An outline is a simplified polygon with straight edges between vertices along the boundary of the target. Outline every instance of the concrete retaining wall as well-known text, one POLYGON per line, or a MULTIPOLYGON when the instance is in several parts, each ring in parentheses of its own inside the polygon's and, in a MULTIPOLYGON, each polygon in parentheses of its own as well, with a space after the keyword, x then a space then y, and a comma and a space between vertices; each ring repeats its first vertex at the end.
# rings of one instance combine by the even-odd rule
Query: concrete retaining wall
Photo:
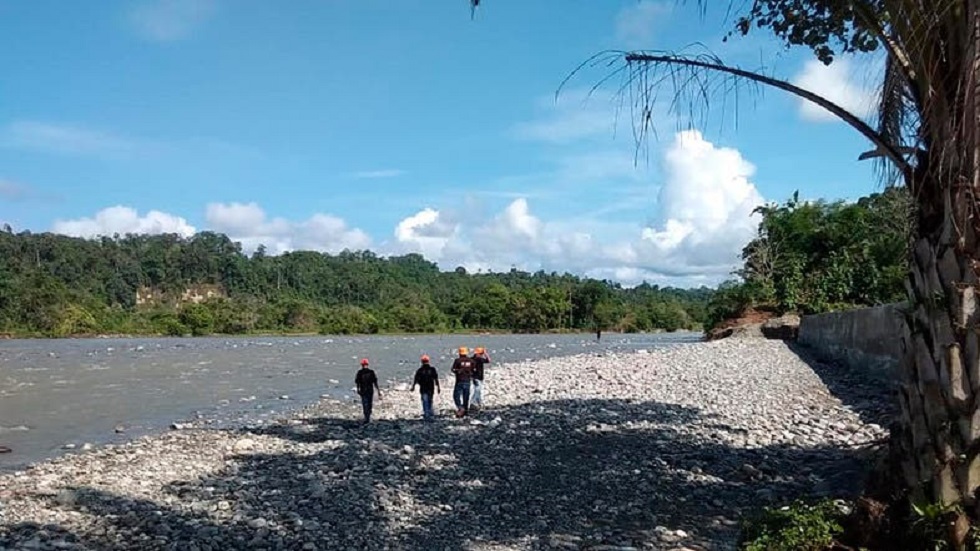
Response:
POLYGON ((902 317, 896 304, 872 308, 807 316, 801 318, 798 342, 813 351, 819 358, 841 362, 855 369, 864 369, 884 379, 895 380, 897 365, 902 352, 901 336, 904 330, 902 317))

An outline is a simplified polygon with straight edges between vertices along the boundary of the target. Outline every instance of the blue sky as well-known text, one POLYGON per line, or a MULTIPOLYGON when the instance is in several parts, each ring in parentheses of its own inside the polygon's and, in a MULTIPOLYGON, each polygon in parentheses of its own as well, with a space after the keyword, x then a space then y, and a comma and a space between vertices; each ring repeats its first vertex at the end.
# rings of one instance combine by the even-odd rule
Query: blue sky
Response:
POLYGON ((686 122, 657 106, 657 137, 645 144, 636 163, 630 110, 616 111, 616 80, 589 97, 585 92, 609 71, 601 67, 584 72, 554 97, 561 80, 591 55, 607 49, 678 49, 699 41, 729 63, 767 71, 811 88, 866 116, 873 105, 874 64, 866 59, 847 60, 824 69, 802 51, 785 51, 761 32, 725 44, 720 40, 730 26, 720 5, 702 17, 694 3, 625 0, 508 2, 485 0, 472 21, 467 1, 392 0, 259 2, 251 0, 173 0, 103 1, 70 7, 52 0, 0 2, 0 219, 16 228, 88 236, 110 233, 214 230, 226 232, 250 250, 262 242, 273 252, 306 248, 327 251, 367 247, 386 255, 419 251, 445 268, 558 270, 616 279, 630 285, 642 281, 682 285, 714 284, 727 276, 756 223, 748 214, 758 202, 786 199, 797 188, 804 197, 855 198, 879 189, 871 165, 855 160, 869 146, 855 132, 779 92, 741 90, 736 126, 730 97, 723 117, 720 97, 711 116, 686 122), (678 134, 678 121, 694 125, 678 134))

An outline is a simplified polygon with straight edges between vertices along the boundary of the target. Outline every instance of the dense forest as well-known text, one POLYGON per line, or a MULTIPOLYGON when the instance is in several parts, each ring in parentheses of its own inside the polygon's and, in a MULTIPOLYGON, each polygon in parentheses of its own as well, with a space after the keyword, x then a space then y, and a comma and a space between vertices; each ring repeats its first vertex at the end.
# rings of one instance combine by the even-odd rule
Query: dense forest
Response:
POLYGON ((710 301, 706 325, 711 326, 721 320, 737 316, 748 308, 766 309, 780 312, 816 313, 899 302, 906 298, 905 281, 908 272, 907 249, 912 228, 912 204, 905 188, 890 188, 852 202, 800 201, 796 194, 785 203, 762 206, 756 210, 762 217, 756 236, 742 251, 743 267, 736 273, 740 278, 721 285, 710 301))
POLYGON ((272 256, 260 248, 250 256, 225 235, 204 231, 186 239, 177 235, 132 235, 83 239, 48 233, 14 232, 6 227, 0 234, 0 334, 50 336, 101 334, 236 334, 258 332, 292 332, 334 334, 396 332, 497 331, 522 332, 591 331, 598 327, 627 331, 698 329, 705 319, 710 289, 684 290, 646 285, 628 289, 609 282, 543 272, 468 273, 462 268, 446 272, 417 254, 384 258, 367 251, 326 254, 304 250, 272 256), (180 299, 188 289, 212 288, 219 295, 197 303, 180 299), (153 300, 136 301, 138 293, 153 300))
POLYGON ((305 250, 270 256, 261 247, 250 256, 225 235, 205 231, 188 238, 175 235, 132 235, 84 239, 48 233, 0 231, 0 335, 60 336, 102 334, 320 333, 329 334, 477 331, 527 332, 616 330, 628 332, 701 328, 738 315, 750 308, 789 312, 813 313, 903 301, 911 202, 903 189, 895 188, 850 202, 800 201, 796 195, 784 203, 758 207, 761 220, 756 237, 742 250, 743 266, 716 290, 662 288, 645 284, 632 288, 567 274, 517 271, 471 274, 461 267, 447 273, 417 254, 382 258, 366 250, 333 255, 305 250), (219 295, 197 303, 186 300, 186 291, 207 287, 219 295))

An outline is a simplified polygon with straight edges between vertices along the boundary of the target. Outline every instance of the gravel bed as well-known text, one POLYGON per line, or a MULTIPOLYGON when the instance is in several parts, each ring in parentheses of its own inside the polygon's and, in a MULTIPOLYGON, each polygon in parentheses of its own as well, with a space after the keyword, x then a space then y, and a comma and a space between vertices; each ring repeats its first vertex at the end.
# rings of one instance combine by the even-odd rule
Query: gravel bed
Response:
POLYGON ((269 424, 217 430, 198 420, 164 434, 69 455, 0 477, 0 549, 125 549, 211 551, 230 549, 437 549, 471 551, 517 549, 733 549, 740 519, 763 505, 784 503, 800 495, 850 496, 860 487, 871 445, 885 437, 892 399, 880 386, 844 369, 803 361, 787 343, 757 339, 729 339, 637 353, 574 356, 498 366, 488 371, 484 410, 462 419, 453 418, 448 366, 437 366, 443 381, 437 421, 423 424, 418 396, 403 383, 386 390, 370 425, 360 424, 359 404, 328 399, 269 424))

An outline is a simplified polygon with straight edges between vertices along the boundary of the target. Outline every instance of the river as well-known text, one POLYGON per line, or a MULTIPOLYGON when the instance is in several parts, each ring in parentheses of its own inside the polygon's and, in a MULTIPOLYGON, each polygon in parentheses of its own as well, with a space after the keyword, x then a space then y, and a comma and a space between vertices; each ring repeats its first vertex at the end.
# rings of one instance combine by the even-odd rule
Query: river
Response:
POLYGON ((349 399, 359 358, 367 357, 383 382, 408 382, 422 352, 430 355, 441 376, 446 376, 457 346, 486 346, 494 364, 555 356, 649 349, 700 340, 700 333, 605 335, 599 343, 591 335, 481 335, 260 337, 154 338, 26 340, 0 340, 0 445, 12 448, 12 453, 0 454, 0 470, 10 470, 84 446, 122 441, 166 429, 172 423, 200 416, 218 426, 260 421, 311 403, 323 395, 349 399))

